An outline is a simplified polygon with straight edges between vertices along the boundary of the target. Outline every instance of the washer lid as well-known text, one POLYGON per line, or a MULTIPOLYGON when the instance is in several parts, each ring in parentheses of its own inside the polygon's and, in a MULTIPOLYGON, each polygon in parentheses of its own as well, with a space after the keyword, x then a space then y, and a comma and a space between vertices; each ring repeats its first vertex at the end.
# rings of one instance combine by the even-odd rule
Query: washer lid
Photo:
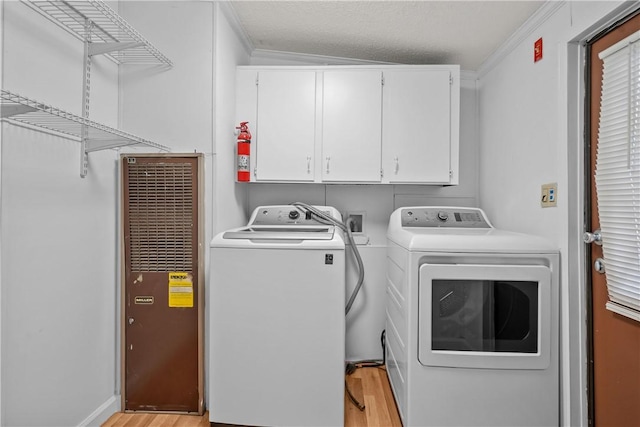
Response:
POLYGON ((319 226, 306 225, 286 226, 280 226, 272 225, 270 226, 254 226, 231 230, 224 233, 222 238, 229 239, 271 240, 329 240, 333 239, 336 227, 327 225, 319 226))

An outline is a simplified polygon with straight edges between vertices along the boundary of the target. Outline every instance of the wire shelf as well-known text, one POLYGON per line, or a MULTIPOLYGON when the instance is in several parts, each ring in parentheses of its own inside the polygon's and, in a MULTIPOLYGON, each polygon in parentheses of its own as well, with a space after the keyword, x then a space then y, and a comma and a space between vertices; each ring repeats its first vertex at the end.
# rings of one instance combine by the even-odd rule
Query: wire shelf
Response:
POLYGON ((83 132, 86 128, 85 153, 89 152, 134 145, 142 145, 169 152, 170 148, 165 146, 107 126, 25 97, 5 90, 0 90, 0 117, 4 120, 12 121, 31 126, 44 129, 68 136, 82 142, 83 132))
POLYGON ((123 64, 160 64, 172 67, 172 62, 158 50, 112 9, 100 0, 70 1, 59 0, 43 1, 35 0, 31 1, 23 0, 24 3, 64 29, 83 42, 87 41, 86 28, 87 20, 92 24, 89 39, 91 49, 90 54, 106 54, 118 63, 123 64))

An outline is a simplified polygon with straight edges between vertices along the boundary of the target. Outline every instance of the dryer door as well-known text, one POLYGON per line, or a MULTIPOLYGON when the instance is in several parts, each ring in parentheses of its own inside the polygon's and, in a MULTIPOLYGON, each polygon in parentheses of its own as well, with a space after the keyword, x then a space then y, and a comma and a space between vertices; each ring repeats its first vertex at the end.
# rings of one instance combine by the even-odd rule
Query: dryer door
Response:
POLYGON ((517 265, 424 264, 420 267, 419 286, 419 360, 423 365, 434 366, 501 369, 544 369, 549 367, 551 326, 551 271, 547 266, 517 265))

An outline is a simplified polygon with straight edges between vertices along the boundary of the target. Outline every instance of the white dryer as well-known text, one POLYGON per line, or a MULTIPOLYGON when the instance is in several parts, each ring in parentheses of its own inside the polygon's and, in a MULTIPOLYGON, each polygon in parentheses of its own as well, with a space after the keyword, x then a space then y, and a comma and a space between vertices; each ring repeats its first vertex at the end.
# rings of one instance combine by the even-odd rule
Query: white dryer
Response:
POLYGON ((404 426, 558 426, 560 422, 559 365, 559 251, 543 238, 494 229, 481 209, 445 207, 407 207, 396 210, 391 216, 388 229, 386 350, 387 372, 404 426))
MULTIPOLYGON (((211 254, 209 294, 210 332, 208 409, 210 421, 214 423, 262 426, 342 426, 344 421, 345 296, 345 246, 342 231, 337 227, 323 223, 303 207, 284 205, 280 206, 265 206, 255 209, 247 226, 220 233, 211 241, 211 254)), ((333 207, 316 207, 340 221, 341 214, 333 207)))

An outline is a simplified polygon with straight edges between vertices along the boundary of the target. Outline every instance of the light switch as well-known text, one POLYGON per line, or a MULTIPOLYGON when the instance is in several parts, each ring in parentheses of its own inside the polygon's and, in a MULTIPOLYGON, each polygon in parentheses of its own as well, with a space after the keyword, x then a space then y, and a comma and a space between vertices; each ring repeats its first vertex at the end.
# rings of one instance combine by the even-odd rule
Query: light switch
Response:
POLYGON ((553 207, 557 206, 557 183, 551 183, 547 184, 543 184, 541 188, 541 207, 553 207))

